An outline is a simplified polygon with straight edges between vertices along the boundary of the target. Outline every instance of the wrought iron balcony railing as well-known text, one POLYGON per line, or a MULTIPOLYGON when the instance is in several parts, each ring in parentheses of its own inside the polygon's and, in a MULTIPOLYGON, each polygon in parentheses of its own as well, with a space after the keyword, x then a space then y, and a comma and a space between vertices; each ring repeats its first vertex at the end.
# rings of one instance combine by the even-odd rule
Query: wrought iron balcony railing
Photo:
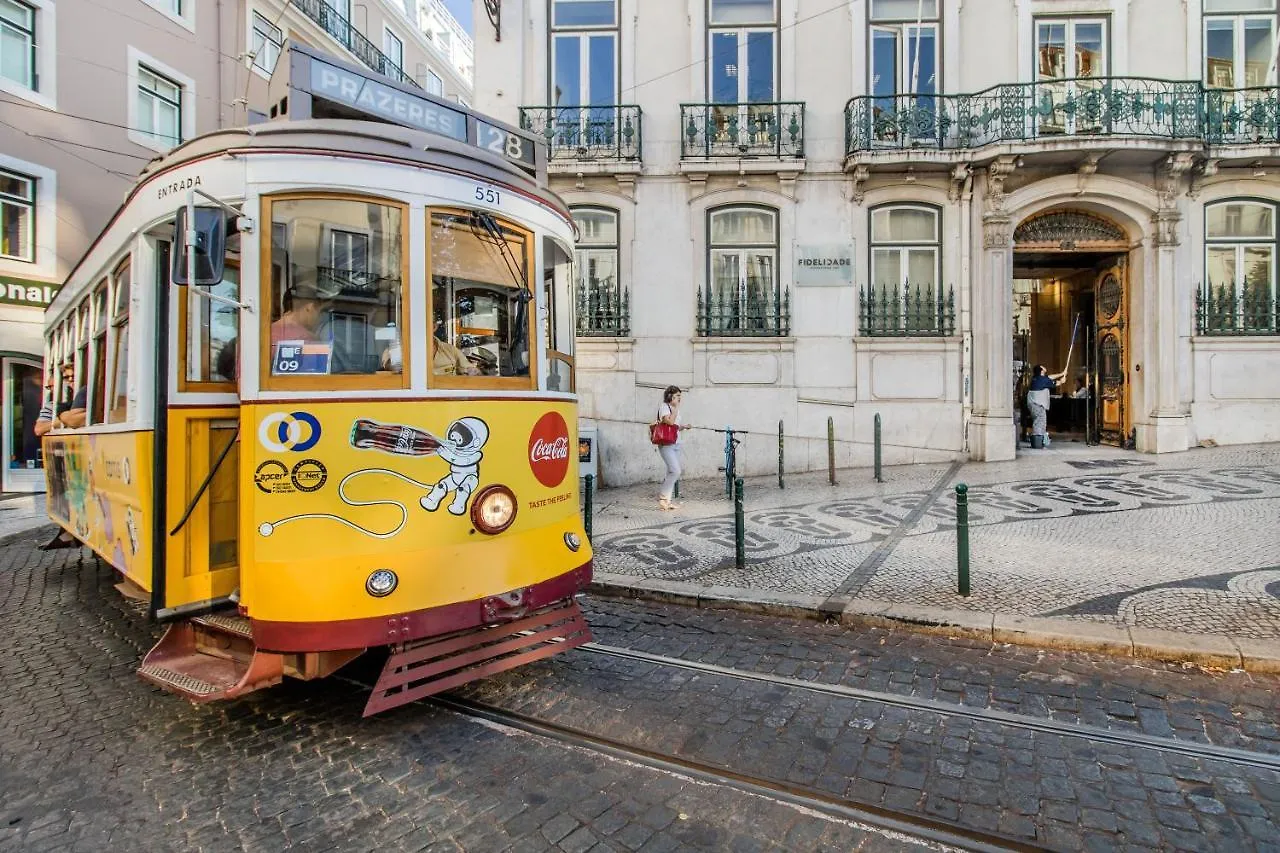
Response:
POLYGON ((1197 292, 1197 334, 1209 336, 1268 335, 1280 335, 1280 299, 1267 284, 1257 287, 1246 285, 1243 292, 1238 292, 1233 285, 1216 285, 1210 284, 1197 292))
POLYGON ((846 106, 846 153, 869 150, 922 148, 957 149, 974 148, 989 144, 1071 137, 1116 136, 1198 140, 1213 144, 1280 141, 1280 87, 1235 90, 1206 88, 1201 82, 1119 77, 1104 77, 1001 85, 978 93, 957 95, 905 94, 853 97, 846 106))
POLYGON ((773 102, 769 103, 705 104, 681 104, 682 158, 740 158, 761 157, 787 159, 800 159, 804 157, 804 124, 805 104, 801 102, 773 102))
POLYGON ((629 313, 630 309, 629 290, 621 290, 615 285, 601 285, 582 288, 578 291, 577 307, 577 336, 582 337, 624 337, 630 334, 629 313))
POLYGON ((364 64, 376 72, 396 81, 420 88, 421 86, 372 43, 333 7, 323 0, 292 0, 292 4, 299 9, 357 57, 364 64))
POLYGON ((696 311, 698 325, 697 334, 702 337, 787 337, 790 333, 790 289, 771 292, 762 297, 753 297, 739 292, 728 296, 708 291, 698 290, 696 311))
POLYGON ((909 283, 903 286, 887 285, 864 287, 860 289, 859 315, 859 335, 876 337, 949 336, 955 334, 955 308, 954 287, 949 287, 945 293, 939 285, 913 285, 909 283))
POLYGON ((605 106, 534 106, 520 108, 520 127, 540 134, 547 141, 549 157, 552 161, 639 161, 641 157, 641 111, 638 106, 622 105, 605 106))

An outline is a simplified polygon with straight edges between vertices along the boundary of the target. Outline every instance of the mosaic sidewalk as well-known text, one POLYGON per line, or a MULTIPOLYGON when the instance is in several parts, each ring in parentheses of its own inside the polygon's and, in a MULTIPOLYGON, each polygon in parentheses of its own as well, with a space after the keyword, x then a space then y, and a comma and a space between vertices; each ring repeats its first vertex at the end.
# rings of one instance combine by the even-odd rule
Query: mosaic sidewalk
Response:
MULTIPOLYGON (((597 572, 617 582, 642 578, 701 586, 818 597, 834 602, 863 599, 954 610, 1067 619, 1187 633, 1267 640, 1280 638, 1280 445, 1203 449, 1162 457, 1072 444, 1041 451, 1022 451, 1018 461, 884 468, 885 484, 875 484, 869 470, 842 470, 834 488, 823 474, 788 477, 782 491, 774 478, 753 479, 746 485, 746 569, 735 568, 732 503, 724 496, 723 480, 682 483, 682 508, 674 513, 657 510, 654 486, 602 491, 596 496, 593 529, 597 572), (955 483, 969 484, 972 591, 967 599, 956 594, 955 483)), ((655 482, 662 471, 655 453, 655 482)))

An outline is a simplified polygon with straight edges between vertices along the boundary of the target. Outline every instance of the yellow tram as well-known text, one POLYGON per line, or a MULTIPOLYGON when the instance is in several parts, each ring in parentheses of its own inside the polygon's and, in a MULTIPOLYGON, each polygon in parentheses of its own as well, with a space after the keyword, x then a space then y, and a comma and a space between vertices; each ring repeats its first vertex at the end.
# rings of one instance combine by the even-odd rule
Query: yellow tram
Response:
POLYGON ((80 262, 47 312, 47 364, 74 367, 73 385, 59 391, 60 408, 83 406, 85 427, 55 429, 44 438, 50 518, 122 574, 122 590, 143 600, 168 630, 138 669, 143 678, 199 702, 235 697, 283 679, 323 677, 372 647, 392 649, 365 715, 584 643, 591 637, 574 598, 590 582, 592 554, 579 518, 570 215, 547 187, 545 153, 535 136, 386 81, 302 45, 290 45, 272 77, 272 121, 195 138, 150 163, 117 213, 80 262))

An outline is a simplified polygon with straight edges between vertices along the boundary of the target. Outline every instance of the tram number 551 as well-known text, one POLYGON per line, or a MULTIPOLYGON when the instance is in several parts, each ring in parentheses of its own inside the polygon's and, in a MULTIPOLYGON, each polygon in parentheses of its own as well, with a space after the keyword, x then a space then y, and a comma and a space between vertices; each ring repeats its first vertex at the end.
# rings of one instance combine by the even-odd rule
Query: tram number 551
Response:
POLYGON ((493 187, 488 187, 477 185, 474 191, 475 201, 496 206, 501 206, 501 192, 493 187))

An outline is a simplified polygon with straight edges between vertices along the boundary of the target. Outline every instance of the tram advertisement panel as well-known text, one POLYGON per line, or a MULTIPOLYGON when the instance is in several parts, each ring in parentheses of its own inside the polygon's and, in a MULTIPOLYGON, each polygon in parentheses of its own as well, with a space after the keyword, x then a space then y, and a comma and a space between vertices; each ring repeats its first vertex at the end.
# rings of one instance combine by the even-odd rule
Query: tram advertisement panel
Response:
MULTIPOLYGON (((579 516, 575 408, 569 402, 513 399, 326 402, 245 406, 242 434, 252 438, 252 453, 244 453, 242 495, 252 496, 241 537, 259 570, 243 592, 255 618, 272 618, 271 610, 287 608, 277 595, 292 595, 291 612, 298 613, 298 589, 309 589, 316 609, 353 617, 351 589, 360 592, 367 573, 386 568, 402 576, 396 611, 503 592, 576 568, 591 559, 588 544, 575 553, 564 546, 566 532, 584 537, 579 516), (412 580, 430 577, 431 583, 413 585, 412 580)), ((367 600, 369 615, 381 612, 376 600, 367 600)))
POLYGON ((53 520, 70 531, 108 563, 145 589, 150 588, 151 494, 151 432, 126 432, 122 433, 57 433, 45 439, 47 491, 47 510, 53 520))

